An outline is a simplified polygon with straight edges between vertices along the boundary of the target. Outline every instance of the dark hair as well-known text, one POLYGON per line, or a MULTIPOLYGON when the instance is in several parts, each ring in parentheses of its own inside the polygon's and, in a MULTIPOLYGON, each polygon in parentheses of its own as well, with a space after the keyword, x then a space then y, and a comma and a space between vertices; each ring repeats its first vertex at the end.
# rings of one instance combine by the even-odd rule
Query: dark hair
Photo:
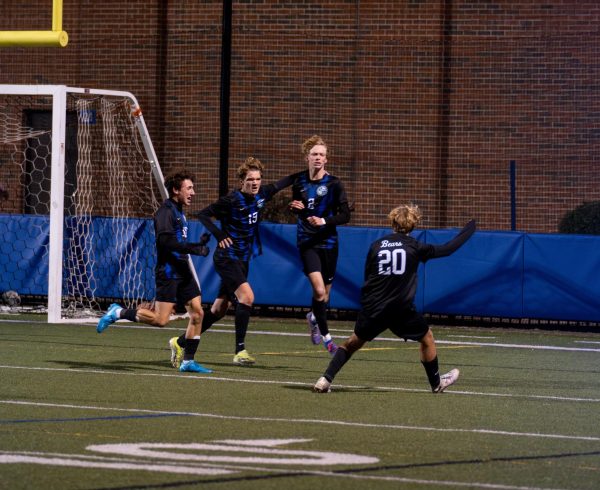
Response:
POLYGON ((193 182, 193 177, 189 174, 181 171, 176 173, 172 174, 165 178, 164 183, 170 198, 174 196, 174 190, 180 190, 184 180, 189 180, 193 182))

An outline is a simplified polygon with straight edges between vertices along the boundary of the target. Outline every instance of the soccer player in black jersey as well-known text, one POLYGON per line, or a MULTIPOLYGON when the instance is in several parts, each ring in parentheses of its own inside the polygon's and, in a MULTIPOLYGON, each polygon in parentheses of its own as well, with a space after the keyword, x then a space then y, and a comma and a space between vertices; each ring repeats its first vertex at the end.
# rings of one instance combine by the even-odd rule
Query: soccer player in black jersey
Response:
POLYGON ((188 224, 182 208, 191 204, 191 199, 195 195, 193 179, 189 174, 181 172, 165 178, 165 185, 170 197, 165 200, 154 215, 154 225, 156 237, 157 261, 155 270, 156 278, 156 299, 154 309, 141 308, 137 309, 126 309, 117 304, 111 304, 107 312, 100 320, 96 332, 101 333, 119 318, 160 327, 164 327, 168 322, 176 304, 185 305, 189 315, 189 322, 184 335, 186 339, 185 350, 181 354, 183 360, 179 359, 173 365, 183 372, 211 373, 211 370, 194 361, 194 357, 199 343, 203 314, 201 302, 201 292, 195 276, 192 271, 188 253, 207 257, 209 250, 206 244, 211 237, 207 234, 202 236, 200 242, 194 243, 188 242, 188 224))
POLYGON ((340 346, 325 372, 312 389, 316 392, 323 393, 329 392, 333 379, 350 357, 368 341, 372 340, 388 328, 398 337, 418 341, 420 345, 420 360, 426 372, 432 391, 438 393, 455 383, 459 375, 459 369, 453 369, 446 374, 439 376, 437 350, 432 332, 422 315, 415 310, 414 301, 417 285, 417 271, 419 263, 430 259, 448 256, 464 244, 476 230, 475 220, 469 221, 456 237, 442 245, 433 245, 420 242, 409 235, 421 218, 421 214, 417 206, 411 204, 398 207, 392 210, 389 215, 394 233, 377 240, 370 246, 365 265, 365 280, 361 290, 361 307, 355 324, 354 333, 340 346))
POLYGON ((312 310, 307 316, 312 342, 317 346, 323 338, 324 347, 333 355, 337 348, 330 335, 327 320, 327 305, 337 265, 338 253, 338 237, 336 226, 350 222, 350 211, 345 190, 341 180, 325 171, 328 148, 321 136, 314 135, 302 143, 302 151, 308 166, 307 170, 297 174, 292 189, 292 200, 289 207, 297 216, 297 244, 303 265, 303 270, 309 281, 312 289, 312 310))
MULTIPOLYGON (((255 358, 249 354, 245 347, 245 339, 254 298, 254 293, 248 281, 249 265, 250 259, 262 253, 259 232, 259 225, 265 204, 279 191, 293 183, 293 176, 286 177, 273 184, 261 186, 263 165, 257 158, 249 157, 237 170, 240 184, 240 188, 222 197, 198 213, 198 218, 217 239, 218 245, 213 257, 214 266, 221 279, 221 285, 216 299, 210 309, 205 313, 202 325, 202 332, 206 331, 215 322, 224 316, 231 304, 235 304, 235 352, 233 364, 245 366, 255 364, 255 358), (221 228, 217 227, 213 222, 213 218, 220 220, 221 228)), ((187 344, 187 338, 172 339, 171 345, 176 349, 187 344)))

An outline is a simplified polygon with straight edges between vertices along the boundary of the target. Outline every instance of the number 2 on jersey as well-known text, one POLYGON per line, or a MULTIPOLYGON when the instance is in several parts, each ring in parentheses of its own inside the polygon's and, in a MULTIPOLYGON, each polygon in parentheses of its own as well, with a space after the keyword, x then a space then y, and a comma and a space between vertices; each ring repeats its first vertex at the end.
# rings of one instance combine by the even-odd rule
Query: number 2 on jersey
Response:
POLYGON ((401 275, 405 272, 406 262, 406 253, 404 249, 397 248, 391 250, 387 249, 383 249, 378 252, 378 275, 401 275))

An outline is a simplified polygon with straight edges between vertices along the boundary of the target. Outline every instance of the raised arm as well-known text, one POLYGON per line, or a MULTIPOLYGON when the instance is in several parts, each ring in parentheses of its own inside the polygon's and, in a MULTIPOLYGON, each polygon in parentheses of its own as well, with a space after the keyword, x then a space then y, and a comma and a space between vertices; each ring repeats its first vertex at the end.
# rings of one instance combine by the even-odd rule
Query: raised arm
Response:
POLYGON ((463 228, 456 237, 442 245, 433 245, 433 254, 430 258, 435 258, 444 257, 452 254, 459 248, 472 236, 476 229, 476 220, 470 220, 463 228))

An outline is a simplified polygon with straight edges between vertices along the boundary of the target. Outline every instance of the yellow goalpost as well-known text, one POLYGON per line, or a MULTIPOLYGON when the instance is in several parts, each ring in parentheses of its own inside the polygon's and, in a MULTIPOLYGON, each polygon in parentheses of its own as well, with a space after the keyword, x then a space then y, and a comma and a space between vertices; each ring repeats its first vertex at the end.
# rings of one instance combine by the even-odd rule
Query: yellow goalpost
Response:
POLYGON ((62 30, 62 12, 63 4, 62 0, 53 0, 52 21, 52 30, 44 31, 25 31, 21 30, 9 31, 0 31, 0 47, 65 47, 68 42, 68 33, 62 30))

